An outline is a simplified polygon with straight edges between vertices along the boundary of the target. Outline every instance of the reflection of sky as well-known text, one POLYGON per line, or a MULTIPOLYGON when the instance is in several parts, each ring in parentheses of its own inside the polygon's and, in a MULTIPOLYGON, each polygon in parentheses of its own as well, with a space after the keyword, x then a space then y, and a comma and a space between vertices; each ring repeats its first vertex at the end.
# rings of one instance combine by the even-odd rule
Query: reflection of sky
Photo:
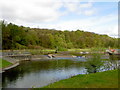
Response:
MULTIPOLYGON (((42 67, 37 70, 38 71, 33 70, 30 72, 29 73, 23 72, 18 73, 19 75, 17 75, 17 77, 14 81, 14 78, 11 79, 13 79, 11 82, 10 79, 6 79, 6 83, 4 83, 8 85, 5 87, 11 88, 9 87, 16 88, 26 88, 37 87, 41 87, 57 81, 60 80, 68 78, 72 76, 74 76, 80 74, 86 74, 87 72, 87 71, 81 62, 76 62, 75 60, 73 64, 73 61, 71 64, 71 62, 66 66, 67 63, 66 62, 62 62, 64 63, 62 67, 60 66, 63 64, 59 64, 63 61, 61 60, 59 61, 58 59, 59 63, 47 64, 47 65, 51 65, 50 67, 48 66, 48 68, 46 68, 46 69, 42 67), (21 78, 20 74, 22 73, 25 73, 21 75, 23 76, 21 78), (54 65, 54 64, 58 64, 59 65, 54 65)), ((115 66, 113 65, 116 64, 118 65, 118 62, 109 62, 106 61, 105 64, 105 66, 109 65, 108 63, 110 63, 110 65, 115 66), (113 64, 111 63, 115 63, 114 64, 113 64)), ((102 68, 101 66, 100 71, 104 71, 108 70, 107 67, 106 70, 103 66, 102 68)), ((115 68, 113 67, 109 69, 109 70, 110 70, 115 68)), ((32 68, 35 66, 31 67, 30 66, 28 67, 32 68)), ((40 66, 42 64, 41 62, 40 66)), ((34 65, 36 64, 31 64, 34 65)), ((37 61, 36 63, 38 63, 37 61)), ((45 65, 45 62, 44 63, 45 65)))
POLYGON ((56 57, 51 59, 55 60, 53 59, 60 60, 69 60, 78 61, 82 61, 80 62, 85 61, 86 61, 86 58, 84 57, 79 56, 77 57, 56 57))
POLYGON ((24 77, 20 78, 22 77, 20 77, 15 81, 9 83, 7 87, 13 87, 22 88, 20 87, 26 88, 34 86, 39 87, 44 86, 52 82, 52 83, 59 80, 69 78, 71 76, 73 76, 79 74, 83 74, 87 73, 83 70, 85 70, 84 67, 79 67, 71 66, 67 68, 62 67, 64 68, 59 68, 59 67, 56 69, 41 70, 40 72, 25 74, 24 77))

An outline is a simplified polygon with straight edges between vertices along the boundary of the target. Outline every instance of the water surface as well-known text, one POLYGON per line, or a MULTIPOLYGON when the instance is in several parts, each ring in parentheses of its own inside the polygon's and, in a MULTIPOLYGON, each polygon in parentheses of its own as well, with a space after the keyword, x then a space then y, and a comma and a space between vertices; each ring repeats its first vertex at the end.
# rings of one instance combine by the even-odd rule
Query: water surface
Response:
MULTIPOLYGON (((65 79, 70 77, 73 76, 80 74, 87 74, 89 70, 90 72, 91 70, 86 69, 85 64, 86 62, 85 58, 81 58, 77 59, 71 58, 65 60, 58 58, 60 59, 53 59, 55 60, 49 59, 51 60, 31 61, 25 61, 20 63, 20 65, 3 73, 2 78, 2 84, 3 88, 25 88, 38 87, 42 87, 54 82, 58 81, 59 80, 65 79)), ((109 70, 116 69, 116 68, 119 64, 114 61, 109 61, 104 61, 105 69, 104 66, 101 66, 99 70, 104 71, 109 70)))
POLYGON ((2 81, 3 83, 3 87, 8 88, 26 88, 37 87, 41 87, 49 84, 62 79, 68 78, 75 75, 80 74, 86 74, 86 70, 84 66, 84 63, 79 61, 73 60, 49 60, 47 61, 30 61, 20 62, 22 63, 18 66, 14 68, 7 71, 8 72, 3 73, 2 81))

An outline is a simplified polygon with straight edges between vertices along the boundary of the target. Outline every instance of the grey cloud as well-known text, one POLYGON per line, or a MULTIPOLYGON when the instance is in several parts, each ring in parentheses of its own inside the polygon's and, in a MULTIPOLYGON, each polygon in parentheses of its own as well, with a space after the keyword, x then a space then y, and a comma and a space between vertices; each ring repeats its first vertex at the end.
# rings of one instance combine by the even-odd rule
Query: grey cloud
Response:
POLYGON ((18 21, 29 22, 27 23, 32 22, 32 23, 35 22, 46 22, 56 20, 60 15, 59 11, 56 10, 56 7, 59 8, 61 7, 59 5, 61 4, 57 4, 58 6, 55 5, 55 3, 47 2, 49 3, 45 2, 40 4, 39 2, 37 7, 35 3, 36 3, 36 1, 40 2, 38 0, 27 2, 28 0, 27 1, 25 0, 24 4, 22 0, 22 2, 13 2, 15 3, 4 1, 1 3, 0 4, 0 19, 4 19, 10 21, 18 21))
POLYGON ((17 14, 15 9, 13 8, 11 8, 7 6, 2 6, 1 8, 0 6, 0 12, 1 14, 0 18, 9 20, 13 21, 17 18, 17 14))

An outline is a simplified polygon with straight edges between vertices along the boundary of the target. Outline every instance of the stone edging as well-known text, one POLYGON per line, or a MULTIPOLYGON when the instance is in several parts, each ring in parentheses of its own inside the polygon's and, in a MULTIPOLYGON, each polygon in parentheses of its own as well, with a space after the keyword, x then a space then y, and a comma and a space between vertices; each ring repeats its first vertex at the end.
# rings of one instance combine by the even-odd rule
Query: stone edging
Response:
MULTIPOLYGON (((19 61, 18 63, 16 63, 12 65, 2 69, 2 73, 5 72, 5 71, 15 67, 19 65, 19 61)), ((1 72, 0 71, 0 73, 1 73, 1 72)))

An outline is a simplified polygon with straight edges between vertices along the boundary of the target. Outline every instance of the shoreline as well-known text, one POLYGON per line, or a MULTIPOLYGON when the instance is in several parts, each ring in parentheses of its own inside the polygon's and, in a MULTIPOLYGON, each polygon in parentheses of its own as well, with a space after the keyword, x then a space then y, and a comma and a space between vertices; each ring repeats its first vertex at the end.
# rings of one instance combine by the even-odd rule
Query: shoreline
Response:
POLYGON ((18 60, 14 58, 6 57, 2 57, 2 60, 4 60, 11 63, 12 64, 4 67, 1 67, 0 72, 1 73, 5 72, 6 71, 19 65, 19 60, 18 60))
POLYGON ((118 88, 118 69, 114 70, 110 70, 102 72, 93 73, 89 74, 81 74, 74 76, 71 77, 67 79, 60 80, 56 82, 50 84, 43 87, 38 87, 41 88, 118 88), (109 82, 112 80, 114 82, 109 82), (107 74, 107 78, 106 76, 107 74))
POLYGON ((10 66, 3 68, 2 69, 2 73, 6 71, 15 67, 19 65, 19 63, 20 62, 16 63, 10 66))
MULTIPOLYGON (((31 57, 30 60, 20 60, 20 59, 11 58, 11 57, 3 57, 3 59, 7 60, 8 62, 11 62, 14 65, 9 66, 5 68, 2 68, 2 72, 5 72, 7 70, 11 69, 11 68, 14 68, 14 67, 18 66, 20 61, 46 61, 46 60, 55 60, 55 59, 58 59, 59 60, 59 59, 76 59, 77 60, 77 59, 86 59, 86 58, 90 58, 85 56, 85 55, 84 56, 75 56, 75 55, 64 55, 64 54, 51 54, 51 57, 49 57, 48 55, 31 55, 31 57), (53 56, 53 57, 52 57, 53 56)), ((107 57, 108 60, 108 55, 104 55, 104 60, 107 57)), ((86 60, 84 60, 85 62, 86 60)), ((83 60, 80 60, 83 61, 83 60)), ((86 54, 87 55, 87 54, 86 54)))

